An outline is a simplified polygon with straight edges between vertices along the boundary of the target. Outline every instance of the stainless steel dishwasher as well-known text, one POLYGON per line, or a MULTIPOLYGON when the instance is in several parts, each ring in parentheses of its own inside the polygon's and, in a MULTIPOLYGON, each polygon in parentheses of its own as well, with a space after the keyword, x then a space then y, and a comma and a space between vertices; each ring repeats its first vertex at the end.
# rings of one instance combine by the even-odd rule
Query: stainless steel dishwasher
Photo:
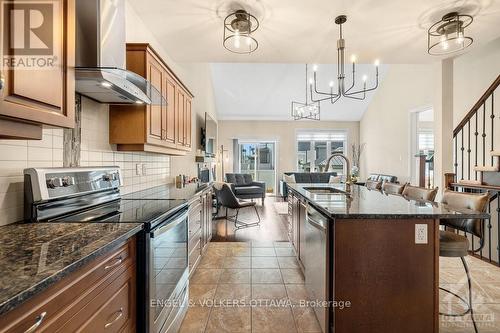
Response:
MULTIPOLYGON (((306 287, 310 301, 317 302, 321 302, 327 300, 327 235, 327 231, 328 219, 309 204, 307 208, 305 231, 306 246, 305 247, 305 279, 306 287)), ((322 330, 322 332, 326 332, 327 307, 315 306, 314 310, 322 330)))

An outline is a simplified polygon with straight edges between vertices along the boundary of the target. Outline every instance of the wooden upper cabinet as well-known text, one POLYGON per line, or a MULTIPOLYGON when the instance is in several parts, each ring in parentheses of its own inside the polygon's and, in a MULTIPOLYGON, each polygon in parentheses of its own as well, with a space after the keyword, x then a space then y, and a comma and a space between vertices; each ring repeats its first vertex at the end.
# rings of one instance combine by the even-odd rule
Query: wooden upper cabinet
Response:
MULTIPOLYGON (((74 77, 75 55, 75 0, 59 0, 44 4, 33 2, 33 9, 24 2, 7 4, 2 2, 5 11, 12 11, 10 15, 3 14, 5 20, 12 20, 4 22, 3 37, 11 35, 15 43, 2 47, 2 63, 1 74, 5 84, 0 95, 0 118, 10 121, 20 120, 20 124, 28 122, 27 129, 35 130, 34 124, 45 124, 53 126, 70 128, 74 127, 75 109, 75 81, 74 77), (49 33, 37 33, 37 41, 33 38, 22 38, 26 35, 26 24, 21 23, 29 16, 20 14, 28 10, 36 10, 46 16, 53 15, 53 20, 47 18, 43 23, 49 33), (35 62, 35 65, 25 66, 20 65, 22 61, 35 62), (6 66, 9 59, 16 62, 17 66, 6 66)), ((9 133, 2 131, 0 137, 9 137, 9 133)))
POLYGON ((123 105, 110 107, 110 143, 117 144, 117 149, 123 151, 147 151, 175 155, 183 155, 191 149, 192 141, 191 137, 192 115, 192 95, 172 71, 168 67, 154 50, 147 44, 137 44, 127 44, 127 69, 132 71, 144 77, 162 94, 164 100, 161 104, 143 105, 123 105))

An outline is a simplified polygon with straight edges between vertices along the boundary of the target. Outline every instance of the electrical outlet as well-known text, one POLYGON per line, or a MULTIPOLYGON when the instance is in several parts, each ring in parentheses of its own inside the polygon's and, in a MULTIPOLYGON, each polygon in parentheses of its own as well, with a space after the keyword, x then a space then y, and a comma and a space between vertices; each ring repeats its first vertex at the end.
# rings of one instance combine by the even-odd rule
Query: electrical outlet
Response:
POLYGON ((428 228, 427 224, 415 224, 415 244, 427 244, 428 242, 428 228))
POLYGON ((138 163, 136 165, 136 175, 138 176, 142 175, 142 164, 138 163))
POLYGON ((146 164, 142 164, 142 173, 143 175, 147 175, 147 166, 146 164))

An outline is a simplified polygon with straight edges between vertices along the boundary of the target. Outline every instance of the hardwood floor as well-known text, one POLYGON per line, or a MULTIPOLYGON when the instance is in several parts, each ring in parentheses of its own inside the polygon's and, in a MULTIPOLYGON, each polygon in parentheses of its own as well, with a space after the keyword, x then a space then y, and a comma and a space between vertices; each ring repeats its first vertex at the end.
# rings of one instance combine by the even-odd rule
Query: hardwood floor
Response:
MULTIPOLYGON (((226 241, 235 242, 258 241, 287 241, 287 232, 285 224, 287 215, 279 215, 273 204, 282 199, 274 197, 266 197, 264 207, 258 199, 256 208, 257 207, 261 220, 260 226, 241 229, 237 230, 234 226, 234 222, 223 219, 213 221, 213 233, 212 242, 222 242, 226 241)), ((257 218, 254 208, 245 208, 240 210, 241 221, 247 223, 256 222, 257 218)), ((225 215, 225 209, 221 208, 220 215, 225 215)), ((234 215, 234 211, 229 210, 229 215, 234 215)))

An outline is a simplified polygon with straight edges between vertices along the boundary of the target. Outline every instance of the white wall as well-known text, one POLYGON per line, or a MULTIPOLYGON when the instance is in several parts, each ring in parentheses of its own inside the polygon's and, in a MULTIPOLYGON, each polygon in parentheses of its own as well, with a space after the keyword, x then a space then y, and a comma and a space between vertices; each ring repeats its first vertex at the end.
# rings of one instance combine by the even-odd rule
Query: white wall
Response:
POLYGON ((361 178, 365 177, 370 173, 380 173, 394 175, 401 181, 406 181, 410 179, 409 159, 410 149, 410 112, 433 105, 434 79, 433 65, 391 65, 387 72, 372 101, 360 122, 360 142, 366 144, 361 163, 361 178))
POLYGON ((281 179, 283 172, 296 171, 297 148, 296 145, 296 133, 298 129, 346 129, 348 132, 348 139, 349 159, 351 156, 351 145, 359 142, 359 122, 305 121, 241 121, 219 120, 219 146, 221 143, 228 152, 229 160, 224 162, 224 166, 225 172, 237 171, 233 169, 233 144, 232 140, 236 138, 246 140, 271 140, 277 142, 277 163, 278 179, 281 179))
POLYGON ((453 63, 454 91, 454 99, 453 101, 454 111, 453 123, 455 127, 475 103, 483 94, 500 73, 500 38, 482 47, 473 50, 455 59, 453 63))

